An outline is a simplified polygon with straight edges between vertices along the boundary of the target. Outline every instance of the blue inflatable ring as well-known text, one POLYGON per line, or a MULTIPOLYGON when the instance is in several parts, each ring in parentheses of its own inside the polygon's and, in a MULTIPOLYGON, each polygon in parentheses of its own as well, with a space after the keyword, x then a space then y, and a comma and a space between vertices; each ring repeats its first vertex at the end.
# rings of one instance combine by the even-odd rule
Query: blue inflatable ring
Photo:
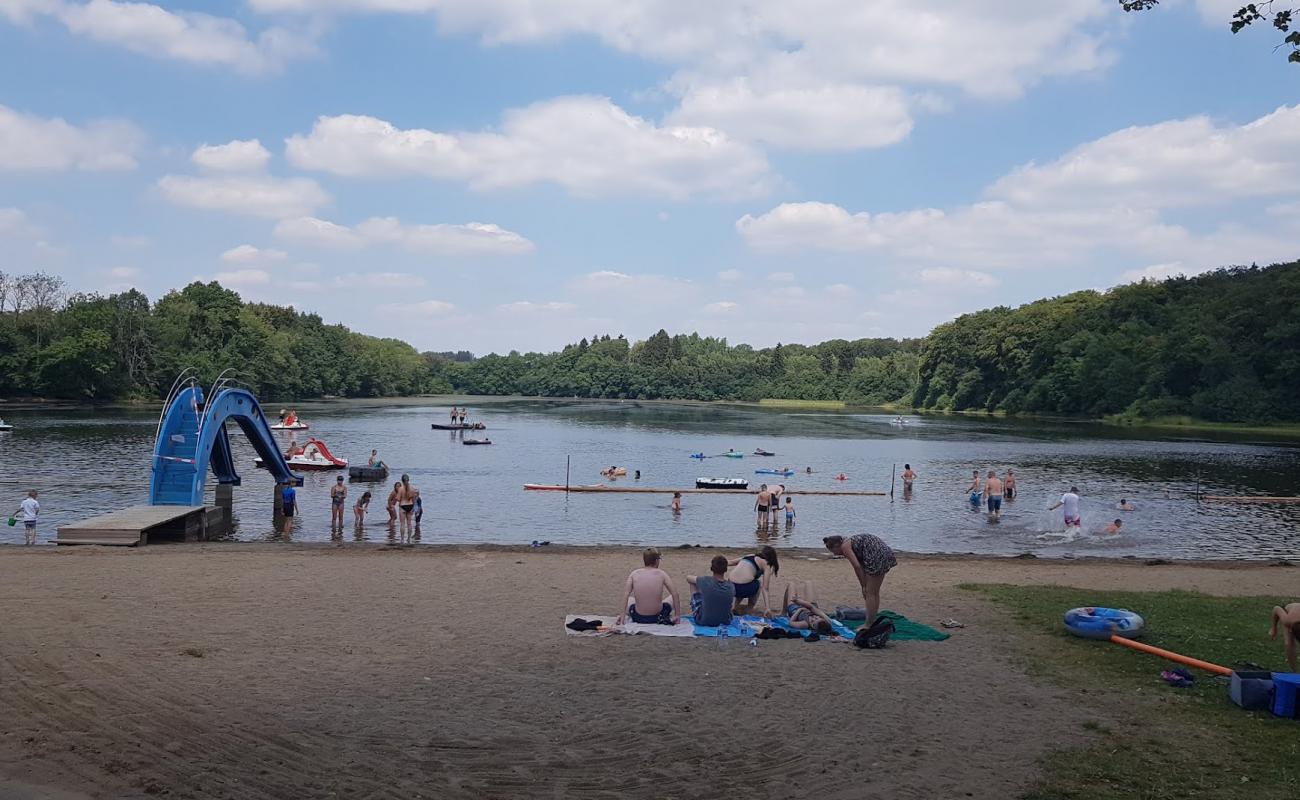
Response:
POLYGON ((1097 607, 1073 608, 1065 613, 1063 621, 1067 629, 1073 634, 1084 638, 1106 640, 1115 635, 1125 638, 1136 638, 1141 635, 1145 623, 1141 616, 1129 610, 1097 607))

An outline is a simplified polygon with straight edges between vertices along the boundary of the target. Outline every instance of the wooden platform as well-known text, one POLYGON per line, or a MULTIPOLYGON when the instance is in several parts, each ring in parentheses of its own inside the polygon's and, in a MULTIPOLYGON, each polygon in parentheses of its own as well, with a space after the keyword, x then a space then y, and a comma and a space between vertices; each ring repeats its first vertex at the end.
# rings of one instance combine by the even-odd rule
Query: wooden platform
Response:
POLYGON ((154 540, 183 541, 201 541, 207 538, 209 527, 219 524, 225 512, 217 506, 159 506, 141 505, 60 527, 57 532, 56 544, 83 544, 131 546, 148 544, 152 536, 154 540))

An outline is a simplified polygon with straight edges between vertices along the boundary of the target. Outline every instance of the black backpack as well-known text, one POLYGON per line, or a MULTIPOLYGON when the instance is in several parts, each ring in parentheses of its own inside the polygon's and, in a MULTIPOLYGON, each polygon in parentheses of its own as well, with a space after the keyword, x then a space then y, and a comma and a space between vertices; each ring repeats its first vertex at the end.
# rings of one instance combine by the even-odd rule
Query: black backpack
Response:
POLYGON ((890 637, 895 631, 895 624, 887 617, 880 615, 869 625, 864 626, 857 631, 854 638, 854 645, 859 648, 872 649, 880 649, 886 647, 890 637))

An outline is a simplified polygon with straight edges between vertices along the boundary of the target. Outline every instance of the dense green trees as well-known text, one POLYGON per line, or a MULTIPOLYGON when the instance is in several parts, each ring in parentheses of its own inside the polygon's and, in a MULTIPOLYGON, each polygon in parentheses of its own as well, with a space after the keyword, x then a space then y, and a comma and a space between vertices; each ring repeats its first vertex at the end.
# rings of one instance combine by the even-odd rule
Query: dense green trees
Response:
POLYGON ((923 340, 859 339, 757 349, 716 338, 658 332, 639 343, 602 333, 555 352, 474 356, 466 352, 420 353, 401 341, 364 336, 290 308, 248 303, 215 283, 194 283, 151 304, 136 290, 110 296, 78 295, 65 300, 57 277, 0 275, 0 397, 41 396, 93 401, 159 397, 182 368, 195 367, 208 378, 234 365, 245 383, 268 400, 323 396, 380 396, 457 392, 486 395, 755 401, 763 398, 837 400, 857 405, 910 404, 926 409, 1146 417, 1185 415, 1213 421, 1300 421, 1300 262, 1265 268, 1235 268, 1189 278, 1125 285, 1104 293, 1085 291, 1021 306, 987 309, 938 326, 923 340))
POLYGON ((1078 414, 1094 417, 1120 413, 1139 418, 1185 415, 1216 422, 1300 421, 1300 262, 1266 268, 1234 268, 1193 277, 1124 285, 1103 294, 1089 291, 1032 303, 1013 310, 1003 307, 969 314, 937 327, 925 341, 913 403, 922 408, 1078 414))

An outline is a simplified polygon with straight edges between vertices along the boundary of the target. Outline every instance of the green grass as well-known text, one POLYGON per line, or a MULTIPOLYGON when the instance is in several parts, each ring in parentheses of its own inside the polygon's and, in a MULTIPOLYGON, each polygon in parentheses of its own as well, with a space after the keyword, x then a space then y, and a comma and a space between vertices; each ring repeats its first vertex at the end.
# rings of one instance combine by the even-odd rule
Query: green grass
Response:
POLYGON ((1188 416, 1172 416, 1148 418, 1136 417, 1122 414, 1103 417, 1103 422, 1112 425, 1174 430, 1197 430, 1285 437, 1300 437, 1300 425, 1293 423, 1259 424, 1209 422, 1188 416))
POLYGON ((1127 608, 1142 614, 1148 624, 1143 642, 1231 668, 1244 660, 1284 672, 1281 644, 1267 639, 1269 612, 1281 597, 1223 598, 1188 592, 1101 592, 1077 588, 992 585, 964 585, 1008 609, 1013 619, 1035 635, 1019 637, 1029 670, 1072 689, 1099 695, 1121 711, 1125 724, 1114 727, 1095 721, 1083 722, 1079 741, 1068 743, 1045 759, 1043 780, 1023 796, 1028 800, 1293 800, 1300 796, 1300 721, 1276 719, 1266 712, 1246 712, 1231 703, 1226 682, 1195 669, 1196 687, 1184 690, 1166 687, 1158 674, 1176 664, 1116 645, 1075 638, 1065 631, 1060 618, 1068 608, 1091 605, 1127 608))
POLYGON ((843 409, 847 407, 845 401, 831 400, 807 400, 765 398, 758 401, 760 406, 783 408, 837 409, 843 409))

